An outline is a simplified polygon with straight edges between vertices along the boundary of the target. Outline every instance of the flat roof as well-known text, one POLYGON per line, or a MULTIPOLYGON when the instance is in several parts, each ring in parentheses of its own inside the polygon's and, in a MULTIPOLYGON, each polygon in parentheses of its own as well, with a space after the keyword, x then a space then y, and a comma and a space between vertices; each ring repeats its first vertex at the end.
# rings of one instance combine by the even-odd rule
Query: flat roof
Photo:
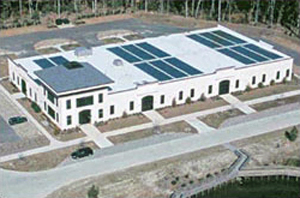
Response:
POLYGON ((275 50, 270 46, 262 42, 258 42, 222 26, 218 25, 217 27, 176 34, 143 39, 119 44, 113 44, 102 46, 92 48, 92 55, 81 57, 76 56, 73 51, 63 52, 50 55, 43 55, 14 60, 15 62, 22 65, 33 79, 40 78, 46 83, 50 83, 55 84, 55 88, 60 91, 64 91, 81 87, 83 88, 107 82, 110 82, 111 93, 135 88, 137 85, 161 81, 170 81, 180 78, 184 79, 189 77, 212 73, 221 68, 234 67, 239 68, 287 58, 291 58, 290 57, 275 50), (75 75, 75 73, 73 78, 69 77, 68 70, 61 68, 55 69, 58 64, 53 61, 63 62, 63 60, 55 60, 56 56, 61 56, 70 61, 84 62, 92 67, 75 75), (90 78, 93 72, 89 73, 88 71, 98 71, 94 78, 90 78), (46 59, 40 66, 36 62, 41 59, 46 59), (77 77, 82 78, 82 82, 77 84, 77 77), (56 74, 60 76, 57 82, 55 78, 56 74), (64 78, 68 79, 67 83, 64 78), (68 85, 60 85, 65 83, 68 85))
POLYGON ((72 69, 69 69, 63 65, 55 66, 41 70, 39 70, 34 72, 39 79, 57 93, 59 93, 76 90, 91 87, 109 84, 114 82, 113 81, 94 67, 88 63, 84 62, 80 62, 81 67, 76 68, 72 69))

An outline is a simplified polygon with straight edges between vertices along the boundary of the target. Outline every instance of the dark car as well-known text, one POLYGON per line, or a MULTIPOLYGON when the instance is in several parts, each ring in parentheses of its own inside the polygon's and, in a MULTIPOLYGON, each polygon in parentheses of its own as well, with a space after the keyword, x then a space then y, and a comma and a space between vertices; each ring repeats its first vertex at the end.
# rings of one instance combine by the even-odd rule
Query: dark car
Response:
POLYGON ((27 122, 27 118, 25 117, 19 116, 15 116, 17 117, 13 117, 9 118, 8 123, 11 125, 21 124, 22 123, 27 122))
POLYGON ((81 148, 75 151, 71 154, 71 157, 74 159, 81 158, 86 156, 93 155, 93 150, 91 148, 87 147, 83 148, 81 148))

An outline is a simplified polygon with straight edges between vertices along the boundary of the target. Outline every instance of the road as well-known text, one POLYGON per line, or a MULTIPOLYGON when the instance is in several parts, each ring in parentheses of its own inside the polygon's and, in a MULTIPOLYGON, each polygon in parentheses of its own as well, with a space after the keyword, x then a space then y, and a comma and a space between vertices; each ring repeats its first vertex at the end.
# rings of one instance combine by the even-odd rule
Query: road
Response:
POLYGON ((63 186, 71 183, 77 180, 93 176, 106 174, 132 167, 184 154, 237 140, 254 136, 300 124, 300 110, 293 111, 263 118, 214 131, 213 133, 202 133, 175 140, 174 140, 127 151, 89 160, 45 171, 29 173, 16 172, 0 169, 0 197, 5 198, 40 198, 63 186))

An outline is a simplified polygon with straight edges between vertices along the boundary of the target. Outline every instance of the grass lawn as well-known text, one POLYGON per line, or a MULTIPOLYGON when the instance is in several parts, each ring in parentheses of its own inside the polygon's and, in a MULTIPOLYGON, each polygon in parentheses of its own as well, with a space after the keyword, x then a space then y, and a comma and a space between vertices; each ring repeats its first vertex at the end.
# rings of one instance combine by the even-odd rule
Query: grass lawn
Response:
POLYGON ((138 34, 133 34, 129 35, 123 36, 124 38, 130 41, 137 40, 145 38, 144 37, 138 34))
POLYGON ((89 142, 81 145, 76 145, 61 149, 51 151, 43 153, 33 155, 14 160, 1 163, 0 162, 0 167, 5 169, 21 171, 38 171, 45 170, 53 168, 57 166, 68 157, 69 157, 71 153, 77 149, 82 147, 84 146, 88 146, 95 150, 95 149, 99 149, 98 148, 93 142, 89 142))
POLYGON ((265 103, 260 103, 250 106, 253 108, 257 111, 262 111, 271 108, 277 107, 288 104, 295 103, 300 103, 300 95, 296 95, 291 97, 280 99, 272 101, 264 102, 265 103))
POLYGON ((76 48, 82 46, 80 44, 76 43, 74 44, 72 44, 62 45, 61 48, 66 51, 74 50, 76 48))
POLYGON ((199 117, 198 119, 202 121, 208 125, 215 128, 219 128, 222 123, 226 120, 230 118, 235 117, 240 115, 244 115, 244 113, 237 109, 232 109, 230 110, 229 110, 212 114, 208 115, 204 117, 199 117))
POLYGON ((47 131, 50 134, 55 138, 58 140, 63 141, 67 141, 75 139, 86 136, 79 128, 69 129, 71 130, 60 131, 42 112, 38 113, 35 112, 31 106, 31 103, 29 99, 25 98, 21 99, 18 99, 18 102, 35 118, 47 131))
POLYGON ((244 101, 245 101, 271 95, 278 94, 286 92, 295 90, 300 89, 300 80, 296 78, 292 78, 294 79, 290 82, 285 83, 287 84, 277 84, 273 86, 263 87, 265 88, 259 88, 252 90, 248 92, 243 92, 241 95, 236 93, 233 93, 239 100, 244 101))
POLYGON ((217 198, 221 197, 240 198, 273 198, 277 197, 284 198, 299 198, 300 194, 300 181, 294 177, 286 177, 282 178, 282 177, 271 176, 269 177, 250 177, 244 178, 240 181, 236 181, 225 184, 220 187, 213 189, 204 192, 204 195, 200 195, 199 197, 204 198, 217 198))
POLYGON ((20 92, 17 87, 10 82, 9 79, 4 79, 6 80, 3 80, 0 82, 3 87, 11 94, 17 93, 20 92))
POLYGON ((167 133, 186 132, 188 129, 188 133, 197 133, 197 130, 184 121, 179 121, 181 122, 177 122, 170 124, 160 126, 157 128, 150 128, 142 130, 132 132, 120 135, 118 135, 109 137, 107 138, 115 144, 118 144, 131 141, 140 139, 152 136, 157 134, 156 130, 159 130, 161 134, 162 133, 167 133))
POLYGON ((121 117, 121 118, 110 120, 106 122, 102 122, 97 124, 97 128, 102 132, 107 132, 119 129, 136 125, 138 125, 150 122, 150 121, 147 117, 142 114, 137 114, 133 115, 129 115, 128 117, 124 118, 121 117))
POLYGON ((168 107, 158 110, 157 110, 164 118, 168 118, 175 117, 180 115, 193 113, 199 111, 210 109, 226 105, 228 104, 222 99, 218 99, 214 98, 212 99, 208 99, 205 101, 200 101, 194 102, 190 104, 179 105, 175 107, 168 107))
POLYGON ((44 48, 36 49, 36 51, 40 54, 51 54, 60 52, 61 51, 56 48, 50 47, 48 48, 44 48))
POLYGON ((101 42, 104 44, 109 44, 118 43, 122 43, 125 41, 123 39, 116 37, 110 37, 112 38, 107 38, 101 39, 101 42))

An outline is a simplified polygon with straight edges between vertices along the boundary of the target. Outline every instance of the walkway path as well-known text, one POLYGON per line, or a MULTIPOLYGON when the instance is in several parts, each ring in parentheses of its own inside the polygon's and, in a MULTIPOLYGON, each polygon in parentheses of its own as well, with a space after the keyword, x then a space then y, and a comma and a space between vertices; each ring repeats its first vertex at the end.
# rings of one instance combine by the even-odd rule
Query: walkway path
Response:
POLYGON ((211 131, 215 130, 215 128, 213 128, 207 125, 203 122, 196 118, 192 118, 184 120, 193 127, 197 129, 198 133, 208 132, 211 131))
POLYGON ((289 112, 241 124, 223 129, 217 130, 213 133, 205 133, 197 134, 182 138, 154 145, 149 145, 144 147, 131 150, 125 152, 121 151, 113 155, 105 156, 66 166, 44 171, 28 173, 17 172, 0 169, 1 180, 0 181, 0 195, 6 198, 40 198, 69 183, 92 176, 107 174, 122 170, 128 168, 153 162, 180 155, 223 144, 241 139, 259 135, 292 126, 300 124, 300 110, 289 112))
POLYGON ((111 142, 104 136, 102 134, 94 125, 90 124, 85 124, 80 126, 81 130, 101 148, 109 147, 115 145, 111 142))
POLYGON ((156 111, 154 110, 149 110, 151 111, 147 111, 143 112, 144 115, 152 121, 152 123, 157 124, 158 124, 162 123, 165 119, 163 116, 156 111))
POLYGON ((229 103, 235 108, 237 108, 244 113, 247 114, 255 113, 256 111, 243 102, 242 102, 237 98, 231 95, 231 94, 228 94, 224 95, 219 96, 229 103))
POLYGON ((17 92, 19 93, 15 93, 11 95, 13 99, 14 98, 15 100, 27 97, 21 92, 17 92))

